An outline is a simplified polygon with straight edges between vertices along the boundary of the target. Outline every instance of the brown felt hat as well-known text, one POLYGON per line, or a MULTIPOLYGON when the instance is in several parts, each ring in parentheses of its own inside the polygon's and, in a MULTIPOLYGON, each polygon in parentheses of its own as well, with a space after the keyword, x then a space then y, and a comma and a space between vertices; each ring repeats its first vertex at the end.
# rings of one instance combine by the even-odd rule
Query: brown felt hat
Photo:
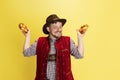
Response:
POLYGON ((50 23, 53 23, 57 21, 62 22, 62 26, 66 23, 66 19, 61 19, 55 14, 51 14, 53 15, 48 16, 46 20, 46 22, 43 26, 43 31, 45 34, 49 34, 49 33, 46 28, 48 27, 50 23))

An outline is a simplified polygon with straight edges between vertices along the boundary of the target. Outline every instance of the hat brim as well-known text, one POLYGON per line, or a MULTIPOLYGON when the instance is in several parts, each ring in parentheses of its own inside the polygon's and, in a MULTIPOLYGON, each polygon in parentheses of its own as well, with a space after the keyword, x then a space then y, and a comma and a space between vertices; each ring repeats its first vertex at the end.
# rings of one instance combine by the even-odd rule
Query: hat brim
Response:
POLYGON ((66 22, 66 19, 56 19, 58 20, 54 20, 50 22, 44 24, 43 29, 44 34, 49 34, 49 33, 46 28, 47 28, 50 23, 54 23, 56 21, 62 22, 62 25, 63 27, 66 22))

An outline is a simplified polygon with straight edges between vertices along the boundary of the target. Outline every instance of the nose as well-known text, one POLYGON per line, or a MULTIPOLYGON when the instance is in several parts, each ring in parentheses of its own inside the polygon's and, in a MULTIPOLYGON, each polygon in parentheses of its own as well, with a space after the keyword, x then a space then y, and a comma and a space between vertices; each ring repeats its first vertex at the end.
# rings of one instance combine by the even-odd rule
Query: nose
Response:
POLYGON ((62 27, 58 27, 57 30, 58 31, 62 31, 62 27))

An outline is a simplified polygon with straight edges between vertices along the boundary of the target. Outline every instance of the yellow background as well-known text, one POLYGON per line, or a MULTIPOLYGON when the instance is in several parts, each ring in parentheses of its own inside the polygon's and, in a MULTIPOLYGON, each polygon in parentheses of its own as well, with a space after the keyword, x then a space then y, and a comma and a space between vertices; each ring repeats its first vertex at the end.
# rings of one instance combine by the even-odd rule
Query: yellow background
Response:
POLYGON ((51 14, 53 13, 57 14, 60 18, 66 18, 67 22, 63 28, 63 34, 69 36, 77 43, 77 40, 76 29, 79 29, 81 25, 85 24, 89 24, 89 28, 84 37, 85 56, 84 59, 78 60, 77 60, 72 57, 72 67, 73 73, 75 80, 120 80, 120 46, 119 48, 120 42, 120 35, 119 37, 120 31, 120 1, 118 0, 0 0, 0 80, 34 80, 36 68, 36 58, 35 56, 31 57, 24 57, 22 53, 23 46, 24 40, 25 39, 18 27, 18 24, 21 22, 25 23, 30 28, 31 32, 31 43, 32 43, 40 36, 47 36, 42 33, 42 27, 45 22, 46 17, 51 14))

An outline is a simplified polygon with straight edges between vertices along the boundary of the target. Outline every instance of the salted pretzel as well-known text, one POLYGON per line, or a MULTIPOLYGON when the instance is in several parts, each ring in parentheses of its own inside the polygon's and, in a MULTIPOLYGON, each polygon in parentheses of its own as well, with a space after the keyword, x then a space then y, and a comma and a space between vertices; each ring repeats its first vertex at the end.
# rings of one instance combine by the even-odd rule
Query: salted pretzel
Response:
POLYGON ((21 30, 26 33, 29 31, 27 27, 24 23, 19 23, 19 26, 20 30, 21 30))
POLYGON ((80 33, 83 34, 85 33, 88 28, 88 25, 86 23, 85 25, 81 26, 79 30, 80 33))

